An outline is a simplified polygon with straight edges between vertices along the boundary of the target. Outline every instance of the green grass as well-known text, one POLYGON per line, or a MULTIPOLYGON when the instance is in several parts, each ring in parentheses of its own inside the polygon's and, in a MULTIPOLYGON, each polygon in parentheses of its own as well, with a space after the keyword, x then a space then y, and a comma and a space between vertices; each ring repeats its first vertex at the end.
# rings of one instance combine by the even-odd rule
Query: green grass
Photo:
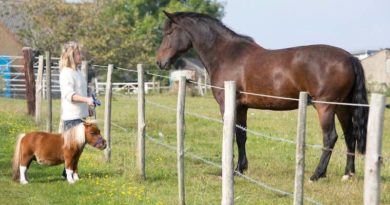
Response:
MULTIPOLYGON (((112 163, 105 163, 103 152, 87 146, 80 160, 79 169, 81 180, 75 184, 70 185, 60 177, 63 166, 49 167, 39 166, 34 162, 28 172, 30 184, 22 186, 11 181, 11 162, 16 138, 19 133, 45 129, 45 122, 36 126, 32 118, 26 115, 26 101, 0 98, 0 204, 7 204, 160 204, 177 204, 178 197, 176 152, 159 145, 146 139, 146 181, 139 180, 137 174, 135 148, 137 128, 137 105, 136 96, 131 98, 114 96, 112 107, 112 122, 128 129, 126 132, 113 126, 111 135, 112 139, 112 163)), ((335 148, 340 151, 333 154, 328 168, 327 177, 315 183, 309 183, 309 178, 317 165, 320 155, 320 150, 310 148, 306 150, 305 184, 305 195, 326 204, 362 204, 363 192, 363 156, 358 156, 356 161, 357 175, 351 181, 341 182, 346 161, 344 140, 341 134, 335 148)), ((247 142, 247 152, 249 163, 249 168, 246 175, 271 186, 289 192, 294 192, 295 145, 266 139, 249 134, 247 142)), ((185 168, 186 204, 220 204, 221 188, 220 169, 191 158, 186 154, 185 168)), ((187 152, 219 164, 221 159, 222 124, 188 115, 186 117, 185 148, 187 152)), ((292 140, 295 138, 297 111, 281 112, 248 110, 248 125, 251 130, 292 140)), ((146 103, 146 134, 175 148, 176 145, 176 112, 146 103)), ((292 204, 292 197, 278 194, 258 186, 239 177, 235 177, 235 204, 292 204)), ((383 149, 384 163, 382 167, 381 204, 390 204, 390 111, 386 110, 383 149)), ((221 119, 218 106, 213 97, 186 97, 186 111, 214 118, 221 119)), ((308 111, 307 138, 306 142, 312 144, 322 144, 322 138, 315 110, 311 106, 308 111)), ((165 94, 147 96, 145 100, 175 108, 177 96, 165 94)), ((54 100, 54 130, 57 129, 59 114, 59 102, 54 100)), ((98 108, 98 119, 103 119, 104 106, 98 108)), ((103 121, 99 120, 100 126, 103 131, 103 121)), ((235 157, 237 157, 237 151, 235 146, 235 157)))

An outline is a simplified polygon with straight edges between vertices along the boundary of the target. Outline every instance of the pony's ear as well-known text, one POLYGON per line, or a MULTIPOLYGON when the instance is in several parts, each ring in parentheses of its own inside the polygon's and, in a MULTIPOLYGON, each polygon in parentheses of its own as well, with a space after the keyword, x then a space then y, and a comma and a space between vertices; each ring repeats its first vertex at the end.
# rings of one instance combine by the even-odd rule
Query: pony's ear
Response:
POLYGON ((170 13, 164 10, 163 9, 163 12, 173 23, 177 23, 174 18, 174 16, 170 13))

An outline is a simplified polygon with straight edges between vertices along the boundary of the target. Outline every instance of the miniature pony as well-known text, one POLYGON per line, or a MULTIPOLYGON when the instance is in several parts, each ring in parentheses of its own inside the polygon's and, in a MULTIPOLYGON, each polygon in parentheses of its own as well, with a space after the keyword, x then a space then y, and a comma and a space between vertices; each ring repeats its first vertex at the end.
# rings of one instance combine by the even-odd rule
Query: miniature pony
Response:
POLYGON ((87 143, 96 148, 102 150, 106 148, 106 142, 101 135, 100 131, 95 122, 83 122, 62 134, 58 134, 42 132, 32 132, 25 134, 21 134, 18 138, 13 159, 13 180, 18 181, 22 184, 27 184, 28 182, 26 176, 27 170, 33 159, 38 162, 38 164, 51 166, 58 165, 65 162, 66 175, 67 181, 72 184, 79 179, 78 172, 78 162, 86 143, 87 143))

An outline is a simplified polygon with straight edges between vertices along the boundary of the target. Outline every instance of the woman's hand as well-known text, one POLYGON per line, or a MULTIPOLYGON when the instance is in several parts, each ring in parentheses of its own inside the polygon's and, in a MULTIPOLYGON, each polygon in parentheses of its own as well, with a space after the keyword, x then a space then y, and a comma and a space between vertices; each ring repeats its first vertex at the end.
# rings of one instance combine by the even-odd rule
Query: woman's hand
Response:
POLYGON ((86 99, 86 103, 90 106, 95 106, 94 101, 92 97, 87 97, 86 99))

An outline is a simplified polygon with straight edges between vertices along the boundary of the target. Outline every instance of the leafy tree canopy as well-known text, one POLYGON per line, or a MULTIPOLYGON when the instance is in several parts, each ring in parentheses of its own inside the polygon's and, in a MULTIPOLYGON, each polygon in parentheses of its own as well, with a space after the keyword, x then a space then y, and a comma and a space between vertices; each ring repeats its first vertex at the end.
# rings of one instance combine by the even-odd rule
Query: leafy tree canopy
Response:
POLYGON ((221 19, 223 12, 223 5, 215 0, 97 0, 93 3, 73 4, 67 3, 63 0, 30 0, 18 8, 24 13, 29 26, 20 31, 20 36, 32 46, 40 51, 44 51, 49 50, 58 56, 62 44, 71 40, 75 40, 81 43, 88 59, 92 59, 94 63, 104 65, 109 64, 113 64, 120 67, 130 67, 134 68, 137 63, 144 63, 150 65, 154 65, 155 59, 155 53, 158 47, 161 37, 162 25, 166 18, 162 11, 165 10, 170 12, 183 11, 191 11, 195 12, 206 13, 221 19))

